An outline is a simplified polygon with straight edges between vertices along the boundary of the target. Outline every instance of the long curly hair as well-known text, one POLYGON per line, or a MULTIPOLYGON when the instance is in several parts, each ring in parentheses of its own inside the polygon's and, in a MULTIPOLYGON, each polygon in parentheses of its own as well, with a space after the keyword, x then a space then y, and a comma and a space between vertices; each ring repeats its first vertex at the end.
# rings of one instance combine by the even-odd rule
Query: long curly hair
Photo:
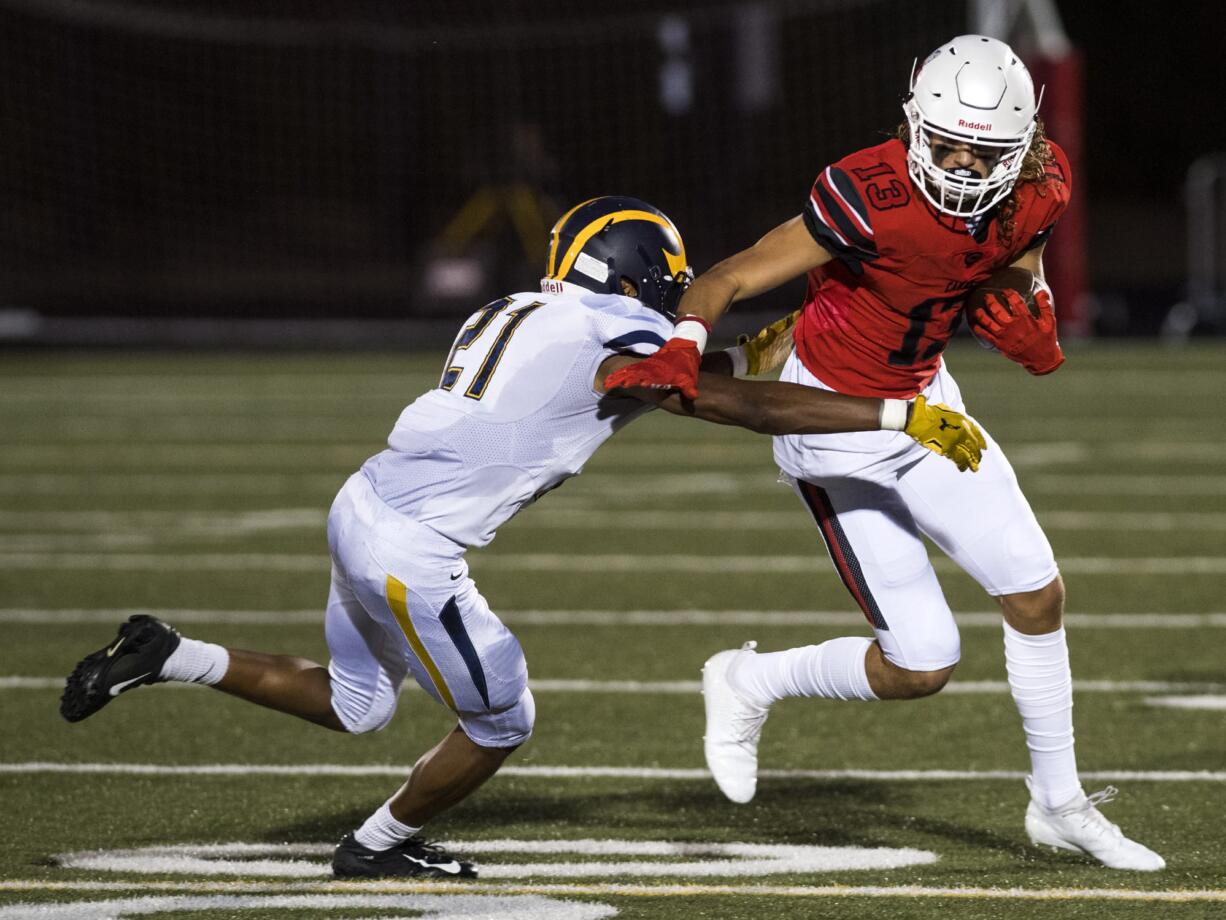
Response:
MULTIPOLYGON (((1011 243, 1018 204, 1017 198, 1020 187, 1028 183, 1037 185, 1037 194, 1042 196, 1046 194, 1043 180, 1064 181, 1058 174, 1046 175, 1046 167, 1055 160, 1041 119, 1036 119, 1036 128, 1023 160, 1021 171, 1011 192, 996 208, 994 218, 998 222, 1000 239, 1006 246, 1011 243)), ((910 141, 910 131, 908 123, 904 121, 896 129, 893 135, 909 149, 910 141)))

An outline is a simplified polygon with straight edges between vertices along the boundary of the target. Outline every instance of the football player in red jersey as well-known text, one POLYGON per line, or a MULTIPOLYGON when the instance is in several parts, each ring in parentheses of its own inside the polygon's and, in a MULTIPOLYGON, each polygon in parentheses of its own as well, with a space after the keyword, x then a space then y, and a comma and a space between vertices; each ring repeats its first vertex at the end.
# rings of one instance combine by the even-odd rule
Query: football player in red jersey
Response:
MULTIPOLYGON (((1032 79, 1010 47, 992 38, 967 34, 941 45, 913 73, 898 137, 843 158, 820 171, 801 213, 696 279, 680 303, 674 337, 654 356, 607 379, 606 386, 652 386, 696 393, 696 369, 709 327, 733 301, 753 297, 807 272, 808 288, 782 379, 857 396, 927 397, 962 410, 961 394, 941 355, 961 319, 966 293, 1007 265, 1028 269, 1041 278, 1043 247, 1069 199, 1071 177, 1064 152, 1041 131, 1032 79)), ((1096 807, 1106 796, 1086 796, 1078 778, 1073 744, 1071 675, 1062 620, 1064 591, 1054 556, 1004 454, 990 438, 978 476, 964 478, 895 433, 866 433, 775 437, 775 458, 814 517, 840 576, 872 626, 876 638, 849 637, 770 654, 756 654, 753 643, 715 655, 704 666, 707 762, 721 788, 733 801, 749 801, 756 789, 758 741, 771 704, 792 695, 861 700, 917 698, 938 692, 947 682, 960 655, 959 634, 923 545, 925 534, 998 600, 1002 611, 1008 677, 1032 758, 1025 829, 1033 842, 1089 854, 1113 868, 1156 870, 1165 866, 1161 856, 1124 836, 1096 807)), ((1047 290, 1036 295, 1040 316, 1032 317, 1017 294, 993 305, 998 321, 981 326, 977 333, 1033 374, 1051 373, 1063 362, 1047 290)))

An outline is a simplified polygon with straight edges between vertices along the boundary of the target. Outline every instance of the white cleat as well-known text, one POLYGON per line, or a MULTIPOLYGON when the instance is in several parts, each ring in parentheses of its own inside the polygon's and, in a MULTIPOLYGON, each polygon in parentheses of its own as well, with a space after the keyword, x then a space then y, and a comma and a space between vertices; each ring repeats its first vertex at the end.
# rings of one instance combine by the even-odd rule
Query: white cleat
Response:
POLYGON ((709 658, 703 666, 703 691, 706 714, 706 729, 704 737, 704 752, 708 767, 721 791, 733 802, 748 803, 756 792, 758 746, 763 726, 770 710, 751 703, 742 698, 729 683, 728 672, 740 656, 755 654, 756 642, 748 641, 742 648, 723 651, 709 658))
POLYGON ((1088 796, 1080 795, 1059 808, 1047 809, 1033 799, 1029 803, 1025 819, 1025 828, 1032 843, 1087 854, 1109 868, 1139 871, 1157 871, 1165 868, 1165 861, 1161 856, 1142 845, 1125 837, 1120 828, 1105 817, 1096 807, 1114 799, 1118 791, 1113 785, 1088 796))

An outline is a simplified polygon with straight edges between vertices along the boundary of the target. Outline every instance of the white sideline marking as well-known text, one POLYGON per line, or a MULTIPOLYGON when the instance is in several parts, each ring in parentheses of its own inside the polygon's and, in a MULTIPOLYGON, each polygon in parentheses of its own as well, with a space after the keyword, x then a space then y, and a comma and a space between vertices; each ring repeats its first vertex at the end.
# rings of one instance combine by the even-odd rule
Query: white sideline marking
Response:
MULTIPOLYGON (((815 553, 807 555, 728 555, 716 556, 653 554, 645 555, 623 554, 505 553, 482 555, 472 561, 474 570, 605 573, 798 574, 808 576, 834 574, 828 559, 815 553)), ((0 569, 38 569, 112 571, 329 571, 329 557, 310 554, 228 554, 224 553, 172 554, 17 552, 0 552, 0 569)), ((1172 556, 1168 557, 1065 557, 1059 560, 1060 571, 1071 574, 1189 575, 1226 575, 1226 556, 1172 556)), ((934 558, 931 563, 939 573, 960 571, 950 559, 934 558)))
MULTIPOLYGON (((81 774, 181 776, 404 776, 409 765, 281 764, 197 764, 73 763, 28 762, 0 763, 0 774, 81 774)), ((1022 781, 1029 773, 1025 771, 904 770, 799 770, 759 770, 759 777, 769 779, 853 780, 889 782, 967 781, 1022 781)), ((497 775, 541 779, 603 778, 658 780, 711 780, 709 770, 697 768, 652 768, 601 766, 582 767, 560 766, 512 766, 501 767, 497 775)), ((1226 771, 1137 771, 1102 770, 1078 772, 1083 780, 1117 782, 1226 782, 1226 771)))
MULTIPOLYGON (((482 879, 521 879, 543 877, 582 878, 628 876, 658 877, 752 876, 888 869, 933 864, 940 858, 934 852, 909 848, 697 842, 672 842, 588 839, 536 841, 503 839, 499 840, 443 841, 441 846, 459 851, 479 864, 482 879), (487 853, 639 857, 632 861, 489 863, 480 860, 487 853), (650 858, 674 858, 674 861, 648 862, 650 858)), ((263 844, 231 843, 202 845, 186 844, 60 854, 52 858, 63 868, 93 871, 150 874, 234 875, 308 878, 331 874, 330 863, 301 858, 330 856, 336 844, 263 844)))
MULTIPOLYGON (((626 694, 698 694, 701 690, 701 682, 696 680, 651 681, 570 679, 529 679, 530 688, 535 692, 626 694)), ((1075 680, 1072 687, 1077 693, 1211 693, 1226 690, 1226 683, 1149 681, 1075 680)), ((1008 694, 1010 689, 1006 681, 983 680, 979 681, 961 681, 955 678, 941 692, 942 696, 955 695, 1008 694)), ((24 676, 0 676, 0 690, 61 690, 64 686, 64 677, 24 676)), ((173 690, 197 686, 189 683, 170 682, 167 686, 173 690)), ((1224 699, 1220 697, 1185 696, 1169 698, 1187 700, 1224 699)), ((407 690, 419 689, 414 681, 408 679, 402 686, 407 690)), ((1195 706, 1186 703, 1185 708, 1223 708, 1219 706, 1195 706)))
MULTIPOLYGON (((905 898, 925 897, 976 900, 1088 900, 1182 902, 1226 902, 1226 889, 1164 890, 1096 888, 1067 888, 1023 889, 1017 888, 829 885, 823 886, 720 885, 552 884, 512 885, 486 885, 478 881, 465 883, 466 890, 506 895, 527 894, 566 896, 613 896, 655 898, 705 896, 748 896, 805 898, 848 897, 905 898)), ((0 880, 0 891, 45 891, 100 892, 140 890, 174 892, 256 893, 273 891, 306 893, 365 892, 438 893, 455 895, 457 888, 454 882, 398 882, 393 880, 329 882, 165 881, 122 882, 90 881, 63 882, 35 879, 0 880)), ((64 916, 73 920, 85 917, 98 920, 94 913, 75 913, 64 916)), ((46 912, 27 916, 51 918, 46 912)), ((109 902, 79 902, 91 906, 109 902)), ((44 902, 36 906, 44 909, 53 905, 44 902)))
MULTIPOLYGON (((334 493, 345 481, 346 472, 307 472, 291 470, 280 472, 213 471, 203 473, 181 472, 167 473, 106 472, 89 474, 36 472, 0 474, 0 494, 13 495, 108 496, 180 495, 281 495, 307 490, 334 493)), ((768 462, 754 472, 714 471, 654 475, 644 480, 639 469, 585 474, 573 491, 622 500, 628 491, 641 498, 684 495, 739 496, 784 490, 768 462)), ((1033 474, 1022 477, 1025 492, 1055 495, 1116 495, 1125 497, 1226 496, 1226 476, 1207 474, 1062 474, 1033 474)))
MULTIPOLYGON (((500 619, 511 625, 607 625, 623 627, 738 625, 803 626, 860 626, 865 622, 862 614, 841 611, 765 610, 526 610, 497 610, 500 619)), ((0 622, 54 626, 76 623, 102 623, 113 626, 134 615, 154 615, 178 624, 257 624, 262 625, 323 624, 323 609, 275 610, 226 610, 183 608, 0 608, 0 622)), ((1226 612, 1182 613, 1134 612, 1126 613, 1066 613, 1065 625, 1069 628, 1124 629, 1152 628, 1189 629, 1226 627, 1226 612)), ((954 614, 959 628, 1001 628, 1000 612, 970 612, 954 614)))
MULTIPOLYGON (((24 532, 28 536, 41 529, 76 534, 99 530, 110 535, 132 529, 151 536, 169 533, 191 536, 226 536, 282 530, 319 531, 326 523, 326 508, 282 508, 242 512, 214 511, 0 511, 0 528, 24 532)), ((627 509, 593 511, 544 505, 514 520, 516 529, 753 530, 812 532, 813 526, 800 506, 788 511, 755 510, 751 511, 627 509)), ((1038 516, 1045 529, 1080 531, 1226 531, 1226 512, 1165 512, 1067 511, 1038 511, 1038 516)), ((1218 458, 1226 454, 1224 445, 1218 458)))
POLYGON ((1200 695, 1202 696, 1165 696, 1148 698, 1144 701, 1151 706, 1185 709, 1226 711, 1226 696, 1200 695))

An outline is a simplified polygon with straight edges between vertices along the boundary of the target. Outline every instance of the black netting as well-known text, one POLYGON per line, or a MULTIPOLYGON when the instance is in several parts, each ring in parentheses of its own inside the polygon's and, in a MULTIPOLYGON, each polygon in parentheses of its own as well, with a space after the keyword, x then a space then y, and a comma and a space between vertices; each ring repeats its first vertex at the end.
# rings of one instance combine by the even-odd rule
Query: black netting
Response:
POLYGON ((536 282, 548 227, 562 209, 588 196, 618 192, 648 199, 669 213, 683 230, 695 268, 703 269, 799 210, 813 175, 829 159, 872 142, 898 121, 898 101, 913 58, 963 29, 964 5, 934 0, 806 0, 718 3, 621 0, 616 4, 337 0, 262 2, 0 0, 0 302, 60 314, 380 317, 440 314, 536 282))

